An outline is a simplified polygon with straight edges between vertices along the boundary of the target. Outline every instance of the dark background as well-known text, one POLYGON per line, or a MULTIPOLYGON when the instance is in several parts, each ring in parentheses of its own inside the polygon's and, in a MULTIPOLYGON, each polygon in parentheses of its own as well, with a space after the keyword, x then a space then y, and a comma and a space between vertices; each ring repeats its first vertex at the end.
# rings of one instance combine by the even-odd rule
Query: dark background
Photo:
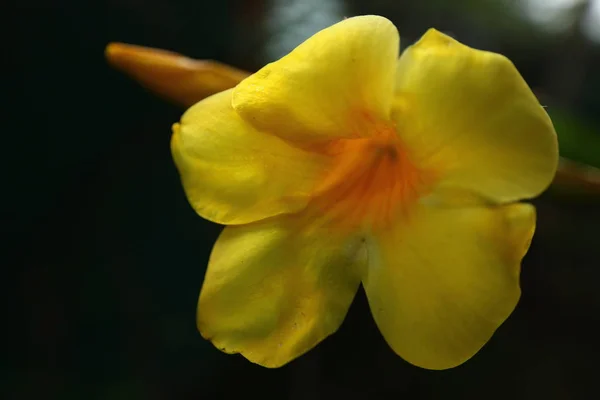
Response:
POLYGON ((221 228, 197 217, 186 201, 169 152, 170 128, 183 111, 139 87, 135 82, 106 65, 103 52, 107 42, 116 41, 168 49, 197 58, 217 60, 254 71, 340 16, 327 16, 335 3, 345 16, 370 13, 384 14, 400 28, 403 48, 433 26, 474 47, 500 52, 512 59, 548 109, 556 124, 563 155, 600 167, 600 48, 578 29, 589 2, 573 10, 573 23, 562 32, 549 32, 517 12, 516 1, 286 1, 149 0, 59 1, 26 0, 2 5, 6 75, 2 82, 9 107, 4 107, 3 166, 5 188, 2 207, 7 259, 3 284, 7 307, 0 387, 8 399, 225 399, 241 397, 271 399, 403 399, 585 399, 598 397, 600 298, 599 243, 600 197, 558 188, 537 199, 539 226, 522 272, 523 296, 518 308, 485 348, 470 361, 454 370, 434 372, 411 367, 387 347, 369 314, 364 294, 360 291, 340 331, 306 355, 280 369, 270 370, 251 364, 241 357, 222 354, 201 338, 195 327, 196 301, 211 248, 221 228))

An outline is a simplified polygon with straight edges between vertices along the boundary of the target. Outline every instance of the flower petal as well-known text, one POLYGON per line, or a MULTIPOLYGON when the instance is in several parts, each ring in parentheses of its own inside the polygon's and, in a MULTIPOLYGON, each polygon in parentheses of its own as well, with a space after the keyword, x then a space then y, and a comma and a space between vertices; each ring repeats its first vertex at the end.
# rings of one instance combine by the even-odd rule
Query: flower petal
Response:
POLYGON ((535 208, 528 204, 517 203, 512 205, 489 207, 481 206, 467 208, 443 205, 422 205, 404 225, 399 224, 393 229, 367 242, 368 260, 367 277, 363 282, 374 318, 387 342, 397 354, 414 365, 430 369, 444 369, 454 367, 468 360, 488 341, 495 331, 508 317, 516 305, 520 296, 519 277, 521 260, 528 248, 535 228, 535 208))
POLYGON ((360 252, 362 241, 358 238, 341 237, 315 225, 297 225, 296 216, 281 216, 251 224, 225 228, 213 250, 199 299, 197 321, 200 332, 218 348, 228 353, 240 353, 252 362, 271 368, 279 367, 307 352, 326 337, 336 331, 343 320, 360 283, 359 269, 364 265, 364 252, 360 252))
POLYGON ((199 102, 184 114, 180 124, 175 124, 171 146, 174 159, 179 171, 187 197, 194 209, 204 218, 221 224, 242 224, 284 213, 294 212, 304 208, 314 184, 314 177, 323 166, 320 156, 307 153, 286 143, 277 137, 259 132, 245 123, 231 107, 231 90, 227 90, 199 102))
POLYGON ((420 162, 438 170, 443 178, 441 184, 453 187, 472 190, 497 202, 509 202, 538 195, 550 184, 557 168, 558 158, 557 138, 550 119, 512 63, 506 58, 498 54, 472 49, 441 33, 431 29, 417 43, 406 50, 399 60, 394 115, 400 134, 420 162))
POLYGON ((239 84, 234 91, 233 107, 243 118, 259 129, 271 132, 287 139, 303 142, 317 141, 324 138, 347 137, 362 133, 357 131, 356 120, 365 114, 372 118, 388 119, 393 96, 396 63, 399 49, 399 36, 396 28, 388 19, 376 16, 361 16, 347 19, 317 33, 280 60, 266 66, 239 84))

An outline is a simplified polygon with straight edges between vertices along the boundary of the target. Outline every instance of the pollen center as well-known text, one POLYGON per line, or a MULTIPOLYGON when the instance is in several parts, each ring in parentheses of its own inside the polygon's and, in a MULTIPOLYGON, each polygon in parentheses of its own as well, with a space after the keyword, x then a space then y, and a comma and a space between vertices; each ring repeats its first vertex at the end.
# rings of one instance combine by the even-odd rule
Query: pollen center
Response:
POLYGON ((331 158, 331 165, 316 188, 315 196, 311 205, 338 226, 351 229, 366 225, 375 228, 384 228, 397 218, 408 213, 410 208, 424 191, 426 180, 424 171, 420 170, 411 159, 410 155, 398 136, 394 127, 386 124, 372 125, 369 129, 369 136, 337 140, 328 144, 326 152, 331 158))

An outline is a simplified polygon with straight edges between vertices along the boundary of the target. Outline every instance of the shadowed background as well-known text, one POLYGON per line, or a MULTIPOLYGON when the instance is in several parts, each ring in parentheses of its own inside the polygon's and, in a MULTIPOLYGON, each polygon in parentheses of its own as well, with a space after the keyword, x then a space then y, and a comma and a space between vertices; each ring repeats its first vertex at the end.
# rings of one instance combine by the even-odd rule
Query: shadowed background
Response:
POLYGON ((452 371, 434 372, 414 368, 392 353, 377 330, 361 289, 340 331, 306 355, 278 370, 270 370, 248 363, 242 357, 222 354, 201 338, 195 327, 195 308, 210 250, 221 228, 198 217, 186 201, 169 151, 170 127, 184 111, 151 94, 106 63, 103 50, 111 40, 173 50, 199 59, 213 59, 251 71, 285 54, 316 31, 351 15, 374 13, 389 17, 399 27, 403 49, 432 26, 474 47, 500 52, 512 59, 555 121, 563 156, 600 167, 600 1, 538 0, 385 1, 297 0, 161 1, 157 0, 53 1, 31 0, 3 5, 5 20, 16 25, 5 36, 9 72, 4 83, 9 105, 5 123, 3 216, 8 260, 3 284, 7 307, 0 387, 8 399, 228 399, 242 396, 269 399, 389 399, 482 399, 586 399, 598 396, 597 367, 600 327, 599 256, 600 197, 568 188, 553 190, 538 199, 538 229, 522 272, 523 297, 516 311, 474 359, 452 371))

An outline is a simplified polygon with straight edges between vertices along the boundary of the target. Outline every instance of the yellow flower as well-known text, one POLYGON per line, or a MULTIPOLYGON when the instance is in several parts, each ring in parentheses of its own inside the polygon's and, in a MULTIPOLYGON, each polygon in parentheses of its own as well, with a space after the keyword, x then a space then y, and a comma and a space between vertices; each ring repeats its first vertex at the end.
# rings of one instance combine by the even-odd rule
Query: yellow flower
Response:
POLYGON ((558 150, 553 124, 511 62, 501 55, 472 49, 432 29, 398 59, 399 37, 393 23, 379 16, 364 16, 347 19, 314 35, 282 59, 268 65, 233 88, 210 97, 191 107, 174 127, 171 149, 190 203, 202 218, 227 225, 214 247, 199 300, 197 320, 200 333, 226 353, 240 353, 251 361, 267 367, 279 367, 303 354, 338 329, 361 282, 365 288, 373 316, 386 341, 397 354, 414 365, 432 369, 446 369, 463 363, 482 347, 513 310, 519 299, 520 263, 529 246, 535 227, 535 207, 516 202, 540 194, 551 182, 557 168, 558 150))

